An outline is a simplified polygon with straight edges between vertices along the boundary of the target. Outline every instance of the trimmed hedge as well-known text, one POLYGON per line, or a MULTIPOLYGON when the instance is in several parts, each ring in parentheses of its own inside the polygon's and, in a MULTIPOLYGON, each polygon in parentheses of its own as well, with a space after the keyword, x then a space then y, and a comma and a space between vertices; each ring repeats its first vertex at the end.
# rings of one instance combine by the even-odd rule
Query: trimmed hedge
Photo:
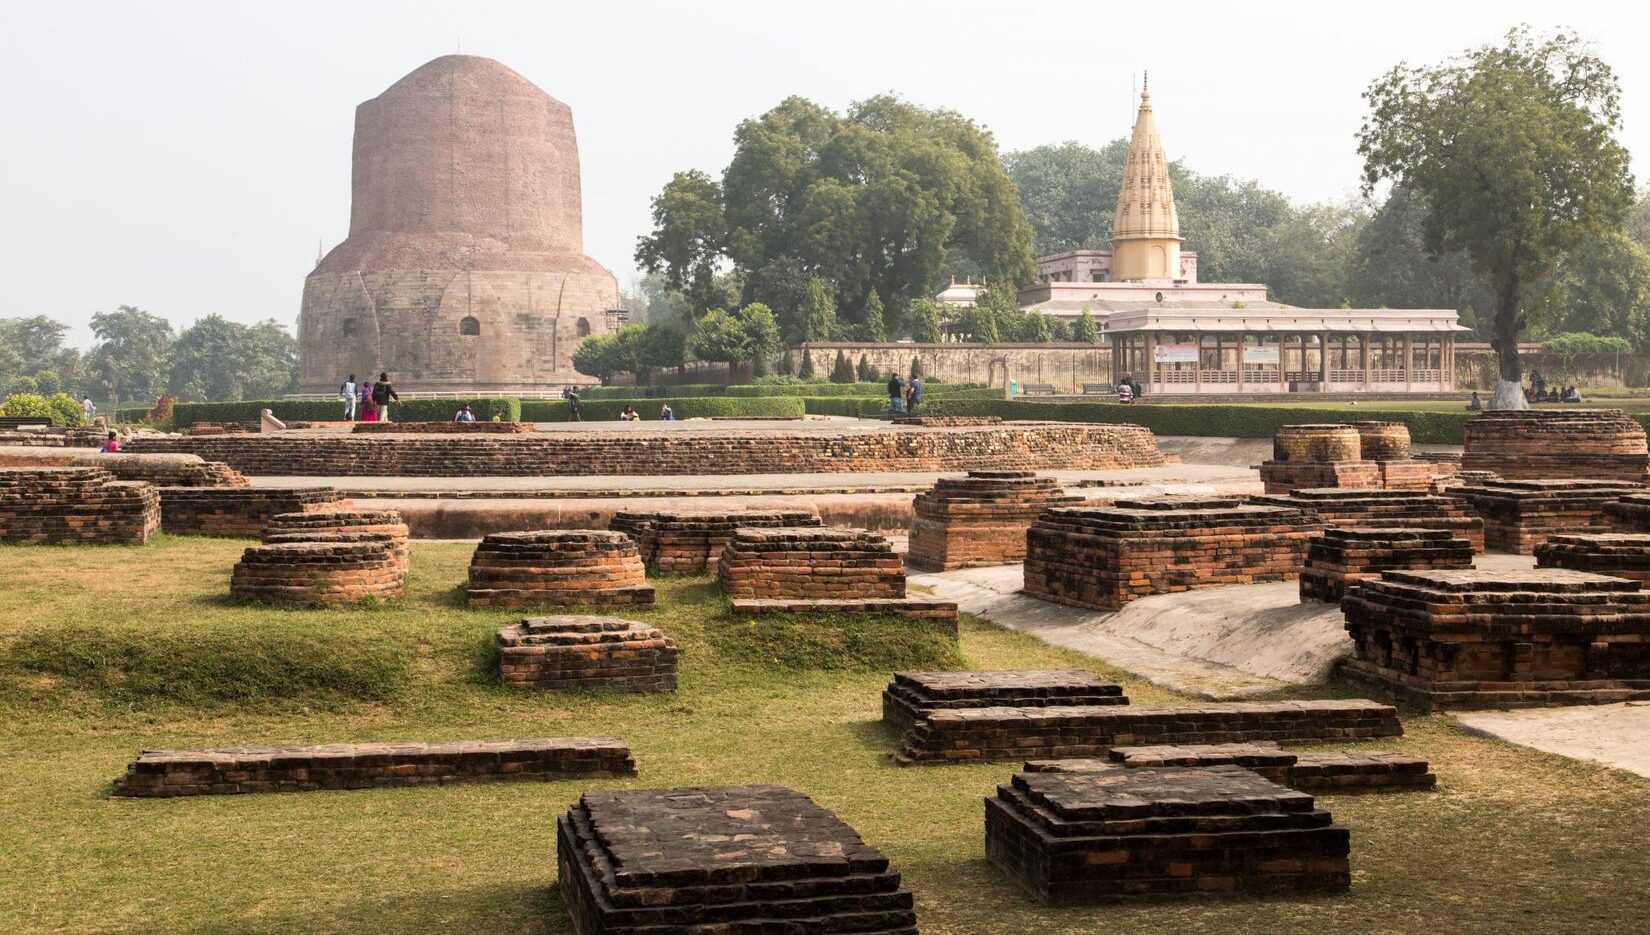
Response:
MULTIPOLYGON (((174 424, 181 427, 198 422, 257 422, 262 409, 269 408, 278 419, 304 421, 340 421, 344 417, 342 400, 254 400, 214 403, 177 403, 174 413, 174 424)), ((521 401, 513 397, 477 397, 469 399, 408 399, 390 403, 390 416, 395 422, 448 421, 462 404, 470 403, 478 421, 491 421, 496 414, 501 421, 521 421, 521 401)))
POLYGON ((114 421, 121 424, 142 423, 152 407, 143 407, 121 407, 115 410, 114 421))
POLYGON ((1465 426, 1475 415, 1469 412, 1446 412, 1370 409, 1295 408, 1257 405, 1133 404, 1076 402, 1072 403, 957 399, 925 403, 923 414, 957 416, 997 416, 1007 420, 1024 420, 1138 424, 1158 435, 1270 438, 1282 425, 1366 421, 1402 422, 1407 425, 1414 443, 1462 445, 1465 426))
MULTIPOLYGON (((581 393, 581 416, 584 421, 615 421, 626 405, 634 405, 643 421, 658 421, 660 405, 669 402, 678 419, 719 417, 724 418, 802 418, 806 411, 803 401, 797 398, 744 398, 698 397, 662 399, 583 399, 581 393)), ((540 422, 569 422, 569 404, 561 400, 529 400, 520 404, 525 421, 540 422)))
MULTIPOLYGON (((752 398, 779 397, 864 397, 886 396, 886 382, 860 382, 845 384, 823 383, 755 385, 685 384, 642 387, 628 386, 591 387, 578 391, 582 401, 606 400, 675 399, 714 397, 752 398)), ((1001 391, 967 383, 925 383, 924 397, 1000 396, 1001 391)))

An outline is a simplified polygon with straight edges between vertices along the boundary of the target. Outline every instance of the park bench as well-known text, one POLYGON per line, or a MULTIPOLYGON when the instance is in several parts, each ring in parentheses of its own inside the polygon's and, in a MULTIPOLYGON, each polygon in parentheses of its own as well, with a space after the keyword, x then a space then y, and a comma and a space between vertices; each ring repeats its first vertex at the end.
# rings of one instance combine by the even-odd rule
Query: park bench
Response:
POLYGON ((1057 389, 1054 385, 1044 383, 1042 384, 1026 384, 1022 386, 1021 394, 1027 396, 1050 396, 1057 395, 1057 389))
POLYGON ((1082 395, 1110 395, 1116 392, 1115 385, 1108 383, 1104 384, 1084 383, 1082 386, 1082 395))

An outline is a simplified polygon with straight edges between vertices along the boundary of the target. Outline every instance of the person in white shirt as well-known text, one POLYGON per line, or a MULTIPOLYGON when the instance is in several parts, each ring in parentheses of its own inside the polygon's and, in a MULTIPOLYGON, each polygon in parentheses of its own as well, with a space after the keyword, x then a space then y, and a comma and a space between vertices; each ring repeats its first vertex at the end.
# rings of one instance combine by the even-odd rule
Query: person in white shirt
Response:
POLYGON ((339 392, 344 402, 345 416, 346 421, 355 421, 359 396, 356 378, 354 374, 350 374, 347 380, 342 384, 339 392))

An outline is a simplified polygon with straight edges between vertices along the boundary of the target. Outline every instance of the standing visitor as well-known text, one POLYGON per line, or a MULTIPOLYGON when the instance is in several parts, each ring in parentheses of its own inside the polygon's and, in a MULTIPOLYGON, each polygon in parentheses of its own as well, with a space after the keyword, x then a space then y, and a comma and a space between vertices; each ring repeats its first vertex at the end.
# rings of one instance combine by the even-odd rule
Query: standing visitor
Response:
POLYGON ((661 421, 675 421, 676 417, 673 408, 666 402, 661 404, 660 416, 659 417, 661 421))
POLYGON ((1118 383, 1116 387, 1118 402, 1126 404, 1134 402, 1134 395, 1132 386, 1129 378, 1126 374, 1118 383))
POLYGON ((1125 377, 1130 386, 1132 397, 1136 400, 1143 397, 1143 392, 1140 384, 1133 377, 1131 373, 1125 377))
POLYGON ((887 388, 889 399, 889 408, 891 412, 898 413, 903 412, 902 397, 904 386, 900 376, 896 373, 891 375, 887 388))
POLYGON ((453 422, 463 422, 472 423, 476 421, 475 416, 471 408, 470 404, 466 403, 456 412, 453 418, 453 422))
POLYGON ((389 403, 399 399, 388 377, 387 372, 381 372, 372 389, 373 400, 378 410, 378 421, 390 422, 389 409, 389 403))
POLYGON ((120 446, 117 433, 112 431, 108 433, 106 440, 100 448, 100 453, 118 453, 120 450, 120 446))
POLYGON ((81 404, 84 421, 89 424, 93 419, 96 412, 96 406, 88 396, 83 399, 81 404))
POLYGON ((355 421, 357 416, 358 386, 355 376, 352 372, 341 386, 339 391, 344 403, 344 415, 346 421, 355 421))
POLYGON ((361 404, 359 414, 360 422, 379 422, 379 411, 370 387, 363 387, 361 394, 361 404))
POLYGON ((569 421, 574 422, 582 422, 581 406, 579 397, 573 387, 570 386, 565 388, 562 394, 562 398, 569 403, 569 421))
POLYGON ((923 386, 920 376, 913 375, 906 391, 907 405, 907 413, 915 416, 918 404, 921 402, 923 386))

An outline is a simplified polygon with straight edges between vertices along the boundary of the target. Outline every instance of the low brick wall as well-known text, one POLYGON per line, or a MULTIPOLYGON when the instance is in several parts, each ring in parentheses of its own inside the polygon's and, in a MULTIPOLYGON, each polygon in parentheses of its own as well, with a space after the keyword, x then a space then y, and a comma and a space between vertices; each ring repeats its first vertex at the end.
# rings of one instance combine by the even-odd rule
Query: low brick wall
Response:
POLYGON ((1637 582, 1560 569, 1498 573, 1472 570, 1386 572, 1380 579, 1363 582, 1341 601, 1355 655, 1343 663, 1343 674, 1393 697, 1439 708, 1531 707, 1615 702, 1650 698, 1650 655, 1643 650, 1650 637, 1650 595, 1637 582))
POLYGON ((612 617, 586 616, 552 616, 526 619, 500 629, 497 635, 500 677, 504 685, 542 690, 590 690, 628 692, 675 691, 677 682, 677 645, 656 628, 639 622, 612 617))
POLYGON ((986 801, 986 858, 1045 906, 1069 906, 1154 898, 1258 897, 1305 893, 1340 893, 1350 889, 1350 833, 1315 805, 1312 795, 1286 789, 1236 765, 1054 773, 1021 772, 986 801))
POLYGON ((1447 531, 1470 541, 1475 552, 1485 551, 1484 522, 1458 499, 1412 490, 1359 489, 1297 489, 1286 495, 1252 497, 1250 503, 1307 510, 1329 527, 1346 528, 1434 529, 1447 531))
POLYGON ((1535 563, 1542 568, 1561 568, 1634 580, 1650 585, 1650 534, 1605 533, 1601 534, 1566 534, 1553 536, 1534 548, 1535 563))
POLYGON ((819 527, 822 522, 816 513, 806 510, 707 510, 703 511, 624 511, 615 514, 609 522, 609 529, 622 531, 636 541, 644 564, 662 574, 716 573, 721 553, 737 528, 757 528, 819 527))
POLYGON ((379 788, 504 781, 547 781, 634 776, 637 768, 627 745, 613 736, 482 741, 372 743, 144 751, 113 784, 112 796, 150 797, 379 788))
POLYGON ((32 467, 65 466, 97 468, 108 471, 115 479, 147 482, 159 486, 247 486, 247 479, 226 464, 205 461, 196 455, 105 453, 77 448, 51 447, 0 447, 0 467, 32 467))
POLYGON ((556 846, 560 890, 575 932, 585 935, 649 935, 653 933, 865 933, 917 935, 914 899, 886 858, 839 818, 797 791, 774 786, 589 791, 558 821, 556 846))
POLYGON ((132 440, 129 451, 189 453, 230 464, 246 474, 317 476, 532 476, 815 473, 941 471, 980 469, 1115 469, 1162 465, 1163 459, 1149 430, 1138 426, 1053 423, 1008 423, 984 427, 890 427, 838 432, 806 430, 562 432, 484 437, 406 434, 344 436, 291 433, 213 436, 149 436, 132 440))
POLYGON ((351 432, 355 434, 436 434, 459 435, 495 435, 530 434, 536 430, 531 422, 499 422, 485 421, 467 422, 443 421, 439 422, 356 422, 351 425, 351 432))
POLYGON ((1307 543, 1323 529, 1317 519, 1304 510, 1242 503, 1231 498, 1167 498, 1155 500, 1121 500, 1106 508, 1056 508, 1045 511, 1028 531, 1023 594, 1059 604, 1110 610, 1149 595, 1228 585, 1295 579, 1303 566, 1307 543))
POLYGON ((1555 480, 1504 480, 1452 488, 1448 495, 1465 504, 1482 518, 1485 528, 1485 541, 1488 548, 1530 555, 1536 545, 1557 534, 1610 531, 1612 523, 1606 512, 1606 505, 1622 497, 1642 492, 1638 485, 1615 481, 1559 479, 1555 480))
POLYGON ((605 530, 541 530, 488 534, 477 547, 469 567, 466 601, 472 606, 520 607, 525 606, 608 606, 649 605, 654 602, 654 588, 645 582, 645 570, 634 542, 622 533, 605 530))
POLYGON ((1082 670, 1072 669, 1046 669, 1042 670, 1012 670, 897 672, 882 696, 883 722, 904 733, 918 720, 935 711, 990 707, 1043 707, 1055 705, 1125 705, 1130 703, 1121 686, 1082 670))
POLYGON ((1634 483, 1650 482, 1650 453, 1644 428, 1622 410, 1579 409, 1489 410, 1465 425, 1462 469, 1491 471, 1505 479, 1544 479, 1567 478, 1624 481, 1634 483))
POLYGON ((825 615, 840 614, 893 616, 930 622, 953 637, 958 635, 959 609, 957 602, 921 597, 873 599, 736 599, 731 602, 734 614, 753 616, 776 614, 804 614, 825 615))
POLYGON ((1115 770, 1118 766, 1133 768, 1239 766, 1273 782, 1299 791, 1333 793, 1430 790, 1436 787, 1437 778, 1424 758, 1387 751, 1344 751, 1296 753, 1285 750, 1274 743, 1165 745, 1112 748, 1108 758, 1082 758, 1027 761, 1024 766, 1026 772, 1085 772, 1115 770))
POLYGON ((263 543, 377 541, 387 536, 391 552, 405 572, 410 556, 409 528, 397 512, 386 510, 354 510, 318 509, 313 511, 279 514, 273 517, 260 533, 263 543))
POLYGON ((163 487, 159 489, 163 530, 171 534, 222 536, 258 536, 276 515, 332 509, 345 498, 332 487, 285 488, 217 487, 163 487))
POLYGON ((925 571, 945 571, 959 568, 1011 564, 1023 561, 1026 553, 1026 531, 1046 508, 1080 504, 1083 498, 1066 494, 1055 478, 1019 471, 971 471, 963 478, 941 478, 932 489, 919 494, 914 500, 907 561, 911 567, 925 571))
POLYGON ((936 710, 919 717, 905 734, 895 758, 900 764, 1104 755, 1113 747, 1152 744, 1221 743, 1258 741, 1311 742, 1358 740, 1402 735, 1402 729, 1393 706, 1365 700, 1217 703, 1167 706, 1101 705, 1066 705, 1035 707, 994 707, 936 710))
POLYGON ((728 542, 719 560, 718 576, 723 592, 733 599, 836 599, 903 598, 907 589, 903 563, 886 538, 857 528, 802 528, 738 529, 728 542))
POLYGON ((1338 604, 1349 588, 1362 581, 1380 577, 1382 572, 1398 569, 1464 569, 1473 567, 1474 552, 1471 543, 1444 530, 1414 529, 1391 529, 1375 527, 1350 529, 1331 528, 1309 545, 1305 567, 1300 576, 1300 597, 1302 601, 1317 601, 1338 604))
POLYGON ((99 468, 75 467, 44 467, 40 468, 0 468, 0 542, 40 544, 141 544, 160 527, 160 500, 155 488, 147 483, 115 480, 111 474, 99 468))
POLYGON ((1612 531, 1627 533, 1650 533, 1650 494, 1630 494, 1604 504, 1606 521, 1612 531))
POLYGON ((249 547, 231 573, 230 596, 241 599, 309 605, 335 605, 400 597, 404 591, 406 568, 394 552, 394 544, 389 536, 380 534, 368 541, 346 542, 305 541, 249 547))

